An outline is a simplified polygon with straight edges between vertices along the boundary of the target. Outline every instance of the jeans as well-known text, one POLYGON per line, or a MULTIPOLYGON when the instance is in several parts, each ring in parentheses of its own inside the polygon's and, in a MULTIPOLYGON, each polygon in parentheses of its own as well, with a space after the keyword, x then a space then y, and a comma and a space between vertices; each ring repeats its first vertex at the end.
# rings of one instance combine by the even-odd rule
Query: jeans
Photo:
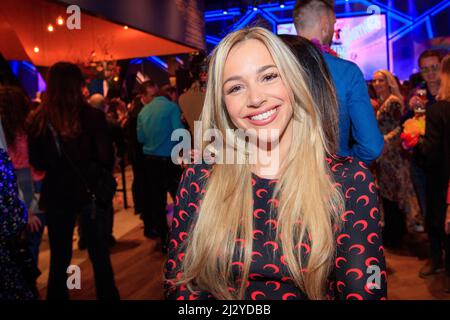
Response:
POLYGON ((97 299, 102 300, 119 300, 119 293, 116 287, 111 263, 106 234, 108 233, 107 220, 107 211, 97 207, 97 212, 95 218, 91 216, 92 208, 90 204, 77 209, 71 209, 49 210, 47 213, 47 221, 51 255, 48 285, 47 299, 52 300, 65 300, 69 298, 67 283, 67 275, 66 271, 70 264, 72 256, 72 240, 76 219, 79 214, 81 224, 85 233, 85 238, 87 242, 88 252, 93 267, 96 289, 97 299))
POLYGON ((23 201, 26 207, 29 208, 33 197, 33 182, 31 174, 31 169, 29 168, 24 168, 20 169, 14 170, 17 178, 17 184, 20 191, 22 193, 23 201))

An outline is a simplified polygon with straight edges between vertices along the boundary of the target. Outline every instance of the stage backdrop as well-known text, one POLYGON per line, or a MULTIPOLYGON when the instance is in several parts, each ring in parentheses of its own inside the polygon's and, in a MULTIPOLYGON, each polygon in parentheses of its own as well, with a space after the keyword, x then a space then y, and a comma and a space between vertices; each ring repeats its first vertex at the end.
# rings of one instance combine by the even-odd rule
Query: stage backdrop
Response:
MULTIPOLYGON (((341 18, 337 19, 332 47, 340 57, 353 62, 357 64, 363 72, 366 79, 370 79, 375 71, 379 69, 388 69, 388 53, 385 15, 373 15, 367 16, 341 18)), ((288 24, 279 24, 277 27, 277 34, 297 34, 293 23, 288 24)))

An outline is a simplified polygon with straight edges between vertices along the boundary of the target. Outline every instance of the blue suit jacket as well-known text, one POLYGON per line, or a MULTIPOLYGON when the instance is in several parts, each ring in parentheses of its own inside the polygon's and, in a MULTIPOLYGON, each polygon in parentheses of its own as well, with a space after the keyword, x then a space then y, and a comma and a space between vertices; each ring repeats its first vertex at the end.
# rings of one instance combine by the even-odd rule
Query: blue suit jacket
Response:
POLYGON ((340 138, 338 155, 343 156, 350 156, 358 158, 365 162, 369 163, 376 159, 381 153, 384 145, 384 140, 377 123, 368 93, 368 89, 362 73, 356 64, 325 53, 324 57, 334 82, 336 89, 339 106, 339 120, 340 138))

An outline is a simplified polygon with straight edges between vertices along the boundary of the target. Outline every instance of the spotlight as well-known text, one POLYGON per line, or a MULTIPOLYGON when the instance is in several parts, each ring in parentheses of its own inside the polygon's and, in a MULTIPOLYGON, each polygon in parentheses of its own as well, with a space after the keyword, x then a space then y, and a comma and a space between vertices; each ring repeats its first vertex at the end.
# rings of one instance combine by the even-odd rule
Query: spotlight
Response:
POLYGON ((255 7, 253 7, 253 11, 258 11, 258 9, 255 5, 255 7))
POLYGON ((48 32, 53 32, 54 30, 54 28, 52 24, 49 24, 47 27, 48 32))
POLYGON ((64 23, 64 19, 60 16, 59 16, 56 21, 59 26, 62 26, 64 23))
POLYGON ((228 11, 224 10, 223 13, 225 15, 229 14, 228 13, 228 11))
POLYGON ((33 49, 33 50, 35 53, 39 53, 40 50, 38 46, 35 46, 33 49))
POLYGON ((283 9, 284 7, 285 9, 285 6, 284 1, 280 1, 280 3, 279 7, 283 9))
POLYGON ((129 27, 126 25, 124 27, 125 30, 128 30, 129 27))

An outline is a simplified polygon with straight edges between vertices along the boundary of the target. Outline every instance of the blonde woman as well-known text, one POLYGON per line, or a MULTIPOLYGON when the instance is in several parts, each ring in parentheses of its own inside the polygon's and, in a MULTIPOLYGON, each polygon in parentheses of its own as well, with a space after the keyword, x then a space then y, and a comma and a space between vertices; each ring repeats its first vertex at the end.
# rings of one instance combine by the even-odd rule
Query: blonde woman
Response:
POLYGON ((384 232, 384 243, 386 247, 397 247, 401 245, 401 241, 407 230, 412 231, 417 222, 420 220, 420 215, 419 206, 412 182, 410 172, 410 159, 402 150, 400 137, 401 131, 401 123, 404 107, 403 100, 397 83, 393 75, 388 70, 379 70, 374 73, 373 78, 373 84, 377 97, 380 106, 375 114, 381 131, 384 136, 385 146, 382 154, 377 161, 377 174, 384 211, 384 219, 385 223, 384 232))
MULTIPOLYGON (((202 116, 203 129, 217 129, 224 134, 227 129, 254 130, 258 147, 267 145, 271 152, 279 154, 280 164, 271 172, 264 170, 267 163, 222 164, 189 166, 184 172, 176 199, 168 259, 166 265, 166 285, 168 299, 380 299, 386 298, 386 276, 382 242, 379 225, 380 218, 375 187, 372 177, 363 163, 351 158, 339 158, 329 155, 334 145, 327 140, 320 110, 326 110, 312 97, 305 77, 306 73, 297 60, 294 53, 275 35, 263 28, 250 28, 232 33, 225 37, 211 55, 206 96, 202 116), (263 130, 274 130, 278 135, 267 138, 263 130)), ((333 96, 331 108, 336 108, 336 100, 332 86, 322 93, 333 96)), ((317 74, 316 82, 324 74, 317 74)))

